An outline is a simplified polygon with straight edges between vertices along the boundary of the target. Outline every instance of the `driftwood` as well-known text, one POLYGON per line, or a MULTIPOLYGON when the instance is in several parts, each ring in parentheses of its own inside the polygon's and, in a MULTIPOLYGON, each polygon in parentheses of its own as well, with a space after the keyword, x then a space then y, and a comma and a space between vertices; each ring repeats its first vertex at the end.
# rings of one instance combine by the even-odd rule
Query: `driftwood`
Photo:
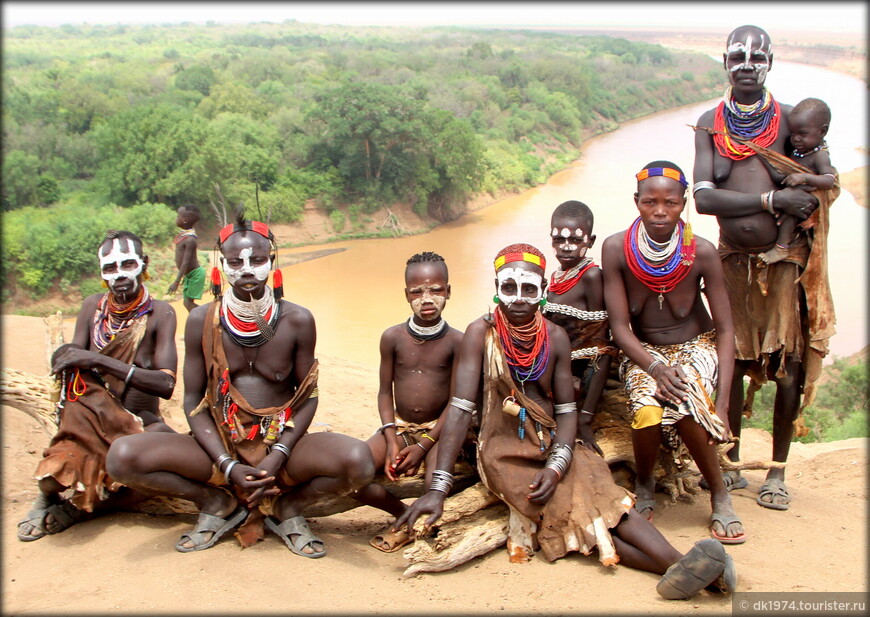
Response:
POLYGON ((505 544, 508 534, 508 508, 504 503, 500 503, 439 527, 438 534, 433 538, 419 538, 403 553, 407 566, 403 574, 406 577, 425 572, 445 571, 453 568, 474 558, 487 553, 505 544))

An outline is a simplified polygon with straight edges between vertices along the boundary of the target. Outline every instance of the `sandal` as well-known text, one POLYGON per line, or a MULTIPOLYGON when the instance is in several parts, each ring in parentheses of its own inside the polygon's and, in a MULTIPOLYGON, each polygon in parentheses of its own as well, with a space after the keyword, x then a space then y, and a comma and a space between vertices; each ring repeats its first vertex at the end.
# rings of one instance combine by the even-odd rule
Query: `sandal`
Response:
POLYGON ((656 590, 663 598, 671 600, 686 599, 694 595, 718 579, 723 573, 726 567, 727 555, 721 544, 713 539, 706 539, 696 542, 692 549, 680 560, 669 567, 656 586, 656 590))
POLYGON ((323 541, 312 533, 305 518, 298 514, 279 523, 272 517, 266 517, 265 524, 270 530, 281 538, 292 552, 303 557, 314 559, 326 556, 326 551, 323 541), (303 550, 307 546, 315 552, 308 553, 303 550), (319 544, 321 549, 317 550, 315 544, 319 544))
POLYGON ((397 551, 406 545, 412 542, 413 540, 405 529, 401 529, 397 531, 392 531, 388 530, 375 536, 370 540, 369 544, 380 551, 387 553, 392 553, 397 551))
POLYGON ((62 501, 46 508, 46 514, 44 518, 43 527, 48 534, 57 534, 80 522, 87 520, 93 517, 93 513, 87 512, 76 507, 70 501, 62 501))
POLYGON ((729 594, 736 590, 736 583, 737 579, 736 570, 732 557, 726 554, 726 562, 725 567, 722 573, 716 580, 706 587, 706 590, 712 593, 729 594))
POLYGON ((244 507, 239 506, 229 517, 225 518, 201 512, 193 529, 182 534, 175 546, 177 551, 184 553, 208 549, 218 542, 222 536, 242 522, 248 514, 244 507), (188 540, 194 545, 190 547, 183 546, 188 540), (209 539, 205 540, 205 533, 213 533, 209 539))
POLYGON ((656 503, 655 499, 650 499, 648 500, 639 500, 635 502, 634 508, 638 513, 652 523, 654 516, 654 510, 656 503), (648 510, 647 514, 643 513, 648 510))
POLYGON ((34 501, 32 506, 23 519, 18 524, 17 536, 20 541, 29 542, 40 539, 48 533, 45 528, 44 523, 48 508, 52 505, 44 494, 40 493, 34 501), (31 525, 30 531, 38 530, 39 534, 28 533, 24 533, 22 529, 22 525, 31 525))
POLYGON ((789 510, 790 496, 784 482, 779 479, 773 478, 765 481, 760 488, 756 502, 761 506, 772 509, 779 510, 789 510), (777 497, 781 497, 787 500, 785 503, 776 503, 772 500, 777 497), (763 500, 762 497, 769 497, 770 501, 763 500))
POLYGON ((741 544, 745 542, 747 537, 745 531, 736 536, 727 536, 728 526, 737 523, 743 524, 737 515, 724 515, 716 513, 711 513, 711 525, 710 531, 712 538, 724 544, 741 544), (719 523, 722 527, 724 534, 722 535, 717 534, 712 523, 719 523))
MULTIPOLYGON (((730 492, 734 490, 740 489, 748 487, 748 481, 737 472, 733 471, 727 471, 722 474, 723 482, 727 491, 730 492)), ((709 490, 709 485, 703 476, 699 482, 700 489, 709 490)))

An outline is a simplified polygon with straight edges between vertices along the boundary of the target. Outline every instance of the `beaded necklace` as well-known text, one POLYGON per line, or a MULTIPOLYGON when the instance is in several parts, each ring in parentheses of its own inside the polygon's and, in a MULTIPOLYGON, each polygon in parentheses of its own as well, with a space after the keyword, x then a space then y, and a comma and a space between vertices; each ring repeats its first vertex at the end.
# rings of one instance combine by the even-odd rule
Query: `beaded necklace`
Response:
POLYGON ((536 311, 534 319, 526 325, 520 326, 514 326, 505 318, 499 304, 494 317, 495 327, 500 339, 513 378, 522 385, 529 380, 535 381, 543 374, 549 364, 550 345, 549 336, 546 324, 540 312, 536 311))
POLYGON ((243 347, 258 347, 274 337, 276 325, 280 316, 281 307, 280 303, 275 301, 274 297, 267 286, 261 298, 250 301, 239 300, 232 291, 222 296, 220 320, 222 325, 234 342, 243 347))
POLYGON ((823 141, 817 146, 808 152, 801 154, 795 149, 792 154, 795 157, 799 158, 803 158, 810 155, 823 150, 828 150, 828 147, 825 141, 823 141))
POLYGON ((658 293, 659 309, 663 308, 663 294, 672 291, 688 274, 695 259, 696 243, 694 236, 689 239, 684 234, 685 225, 680 219, 668 243, 657 243, 649 238, 639 216, 626 233, 624 239, 624 253, 628 267, 634 276, 652 291, 658 293))
POLYGON ((189 237, 197 238, 196 232, 192 229, 187 230, 183 230, 175 236, 174 241, 173 239, 174 244, 178 244, 186 238, 189 237))
POLYGON ((145 285, 139 285, 139 291, 134 299, 127 303, 119 303, 110 291, 105 293, 98 306, 94 318, 94 323, 92 333, 92 338, 97 349, 102 349, 134 320, 153 311, 153 301, 145 285))
POLYGON ((442 317, 435 325, 426 327, 417 325, 413 320, 413 314, 406 323, 406 328, 408 332, 415 340, 421 343, 432 340, 437 340, 445 335, 449 328, 448 324, 442 317))
POLYGON ((560 269, 556 271, 552 274, 548 291, 552 292, 558 295, 562 295, 576 285, 584 273, 590 268, 594 266, 592 259, 586 256, 575 266, 565 272, 560 269))
POLYGON ((761 99, 752 105, 741 104, 733 99, 732 88, 728 87, 722 102, 717 106, 714 119, 714 130, 719 132, 712 136, 719 154, 733 160, 740 160, 753 156, 755 152, 739 141, 752 141, 758 146, 769 147, 776 141, 779 131, 779 123, 780 107, 768 90, 764 87, 761 99))

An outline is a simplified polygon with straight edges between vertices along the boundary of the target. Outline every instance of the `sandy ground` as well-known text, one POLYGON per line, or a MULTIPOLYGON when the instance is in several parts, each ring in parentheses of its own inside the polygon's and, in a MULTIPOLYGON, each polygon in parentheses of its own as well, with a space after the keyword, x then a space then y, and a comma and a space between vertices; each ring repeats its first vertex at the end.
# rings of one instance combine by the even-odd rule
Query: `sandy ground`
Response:
MULTIPOLYGON (((335 614, 485 614, 500 613, 529 614, 625 613, 640 614, 731 614, 731 600, 703 593, 687 602, 667 602, 655 593, 656 576, 622 567, 606 570, 593 556, 571 555, 552 564, 537 556, 527 564, 511 565, 503 548, 448 572, 403 578, 404 560, 401 553, 385 554, 370 548, 367 541, 391 520, 388 515, 367 507, 312 521, 312 529, 325 540, 329 553, 324 559, 309 560, 293 555, 274 535, 244 551, 231 536, 208 551, 180 555, 172 546, 195 519, 188 515, 161 516, 117 512, 28 544, 16 540, 16 525, 37 493, 31 476, 49 436, 25 413, 3 406, 2 607, 3 615, 95 613, 178 614, 330 613, 335 614)), ((867 439, 854 439, 826 444, 793 444, 788 477, 794 505, 785 513, 758 507, 753 500, 765 472, 747 471, 750 487, 733 493, 734 504, 750 536, 745 545, 727 548, 736 561, 741 591, 858 591, 867 589, 867 439)), ((375 408, 376 369, 321 355, 321 401, 315 426, 365 438, 379 424, 375 408)), ((41 319, 3 315, 3 365, 41 374, 46 372, 41 319)), ((705 492, 691 504, 669 504, 667 496, 659 494, 656 524, 681 552, 707 534, 708 507, 705 492)), ((744 431, 744 458, 750 461, 769 457, 771 436, 763 430, 744 431)), ((164 408, 171 425, 183 427, 179 388, 164 408)))

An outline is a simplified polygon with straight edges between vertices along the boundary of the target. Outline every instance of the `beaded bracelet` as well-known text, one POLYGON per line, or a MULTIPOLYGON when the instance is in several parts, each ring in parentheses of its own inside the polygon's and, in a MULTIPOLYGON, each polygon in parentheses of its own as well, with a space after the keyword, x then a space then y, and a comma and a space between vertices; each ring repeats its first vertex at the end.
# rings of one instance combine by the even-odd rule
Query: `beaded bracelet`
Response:
POLYGON ((659 365, 663 365, 664 363, 662 360, 658 359, 654 359, 650 364, 646 371, 650 376, 652 372, 655 367, 659 365))
POLYGON ((390 422, 385 424, 384 424, 379 428, 377 432, 384 433, 384 431, 388 428, 397 426, 395 422, 390 422))
POLYGON ((465 399, 460 398, 453 396, 455 397, 451 397, 451 405, 463 411, 470 413, 475 413, 477 405, 473 402, 465 399))
POLYGON ((430 491, 434 490, 439 492, 448 493, 454 484, 454 478, 452 473, 443 470, 435 469, 432 474, 432 480, 429 489, 430 491))
POLYGON ((230 477, 231 472, 235 465, 236 465, 240 462, 238 460, 232 459, 224 472, 224 476, 226 480, 229 484, 232 484, 230 477))
POLYGON ((126 376, 124 381, 124 385, 127 386, 131 380, 134 372, 136 368, 135 364, 131 364, 131 366, 126 376))

